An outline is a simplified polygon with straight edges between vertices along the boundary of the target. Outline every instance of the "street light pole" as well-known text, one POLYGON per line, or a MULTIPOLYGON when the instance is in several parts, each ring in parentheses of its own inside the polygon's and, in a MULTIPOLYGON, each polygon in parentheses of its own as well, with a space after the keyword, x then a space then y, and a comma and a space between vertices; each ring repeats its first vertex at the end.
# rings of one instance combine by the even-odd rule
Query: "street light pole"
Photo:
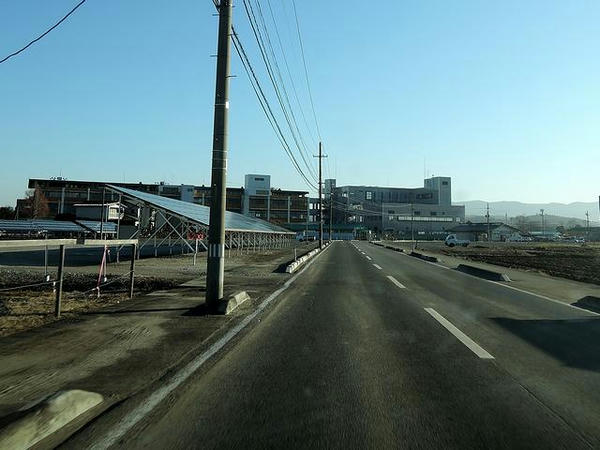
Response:
POLYGON ((218 8, 219 12, 218 46, 216 80, 212 161, 211 186, 211 198, 210 217, 208 237, 209 244, 208 248, 206 290, 206 302, 213 305, 223 298, 224 262, 226 190, 226 184, 228 137, 229 90, 230 56, 233 0, 221 0, 218 8))

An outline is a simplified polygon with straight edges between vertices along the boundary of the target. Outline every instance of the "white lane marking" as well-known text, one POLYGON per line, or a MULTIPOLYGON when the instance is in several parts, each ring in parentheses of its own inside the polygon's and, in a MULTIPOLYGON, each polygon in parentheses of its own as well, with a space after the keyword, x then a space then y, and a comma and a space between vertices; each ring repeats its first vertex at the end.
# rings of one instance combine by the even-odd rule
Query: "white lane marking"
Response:
MULTIPOLYGON (((587 309, 576 306, 560 300, 551 298, 546 296, 512 286, 505 284, 496 281, 488 280, 471 275, 461 272, 455 271, 455 273, 463 275, 471 278, 475 278, 485 282, 491 283, 521 292, 527 294, 555 303, 583 312, 588 313, 594 316, 600 316, 600 313, 595 312, 587 309)), ((444 266, 440 264, 411 257, 413 259, 417 259, 422 262, 427 263, 450 271, 451 267, 444 266)), ((409 257, 409 255, 404 253, 399 253, 404 256, 409 257)))
POLYGON ((512 286, 495 281, 482 279, 483 281, 487 281, 491 283, 521 292, 527 294, 535 296, 545 300, 549 301, 569 307, 575 309, 579 311, 588 313, 596 316, 600 316, 600 314, 593 311, 588 310, 584 308, 581 308, 571 304, 555 299, 539 294, 535 293, 522 289, 512 286))
POLYGON ((372 260, 372 258, 366 255, 365 256, 368 260, 372 260))
POLYGON ((402 289, 406 289, 406 286, 405 286, 397 280, 392 276, 388 275, 387 278, 391 281, 398 287, 402 289))
POLYGON ((111 429, 109 433, 97 440, 90 448, 95 449, 107 449, 113 446, 122 438, 140 421, 147 415, 171 393, 184 382, 207 361, 218 352, 241 331, 276 298, 282 293, 305 271, 317 260, 318 256, 322 255, 330 246, 328 246, 295 275, 286 281, 283 286, 272 293, 258 306, 256 310, 248 315, 237 325, 230 330, 203 353, 196 357, 177 373, 164 385, 149 395, 144 401, 123 417, 115 428, 111 429))
POLYGON ((373 266, 380 270, 382 270, 382 267, 376 264, 373 264, 373 266))
POLYGON ((494 357, 485 350, 465 334, 457 328, 450 322, 432 308, 424 308, 425 310, 460 341, 481 359, 494 359, 494 357))

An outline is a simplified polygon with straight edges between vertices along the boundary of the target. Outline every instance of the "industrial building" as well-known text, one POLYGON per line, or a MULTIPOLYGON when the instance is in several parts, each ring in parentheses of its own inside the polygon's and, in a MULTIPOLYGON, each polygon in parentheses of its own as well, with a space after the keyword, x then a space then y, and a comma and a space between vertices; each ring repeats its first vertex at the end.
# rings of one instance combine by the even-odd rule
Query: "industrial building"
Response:
MULTIPOLYGON (((378 235, 397 238, 444 238, 449 230, 465 220, 465 206, 451 204, 451 177, 433 177, 424 180, 424 186, 416 188, 403 188, 349 185, 345 186, 337 186, 334 179, 325 180, 324 206, 330 201, 334 225, 352 225, 361 230, 367 229, 378 235)), ((328 208, 324 207, 324 219, 327 223, 328 208)))

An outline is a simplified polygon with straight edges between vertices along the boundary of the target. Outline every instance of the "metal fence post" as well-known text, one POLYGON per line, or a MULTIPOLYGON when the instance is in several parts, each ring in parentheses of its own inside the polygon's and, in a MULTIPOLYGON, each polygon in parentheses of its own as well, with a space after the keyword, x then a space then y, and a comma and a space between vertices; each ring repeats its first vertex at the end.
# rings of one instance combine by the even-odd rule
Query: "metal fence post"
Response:
POLYGON ((131 254, 130 275, 130 281, 129 298, 133 298, 134 286, 134 274, 135 266, 136 244, 131 245, 131 254))
POLYGON ((63 278, 65 255, 65 245, 60 245, 59 250, 59 260, 57 278, 57 284, 55 304, 55 317, 59 319, 61 311, 61 306, 63 283, 63 278))

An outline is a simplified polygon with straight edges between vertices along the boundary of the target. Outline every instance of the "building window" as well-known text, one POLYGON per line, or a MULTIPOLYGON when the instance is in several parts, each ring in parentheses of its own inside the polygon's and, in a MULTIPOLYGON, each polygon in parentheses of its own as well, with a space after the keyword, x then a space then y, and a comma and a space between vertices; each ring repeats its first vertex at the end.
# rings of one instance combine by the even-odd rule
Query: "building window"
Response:
POLYGON ((264 178, 260 177, 256 177, 255 176, 254 181, 264 181, 264 178))
POLYGON ((447 186, 448 185, 448 181, 442 181, 442 185, 447 186))
POLYGON ((388 210, 388 214, 395 214, 395 211, 393 210, 388 210))
POLYGON ((370 191, 366 191, 366 192, 365 196, 366 200, 372 200, 373 195, 371 194, 374 194, 370 191))
POLYGON ((437 216, 437 212, 435 211, 431 211, 430 214, 432 216, 437 216))
POLYGON ((418 216, 422 213, 419 211, 415 211, 414 210, 413 215, 418 216))

